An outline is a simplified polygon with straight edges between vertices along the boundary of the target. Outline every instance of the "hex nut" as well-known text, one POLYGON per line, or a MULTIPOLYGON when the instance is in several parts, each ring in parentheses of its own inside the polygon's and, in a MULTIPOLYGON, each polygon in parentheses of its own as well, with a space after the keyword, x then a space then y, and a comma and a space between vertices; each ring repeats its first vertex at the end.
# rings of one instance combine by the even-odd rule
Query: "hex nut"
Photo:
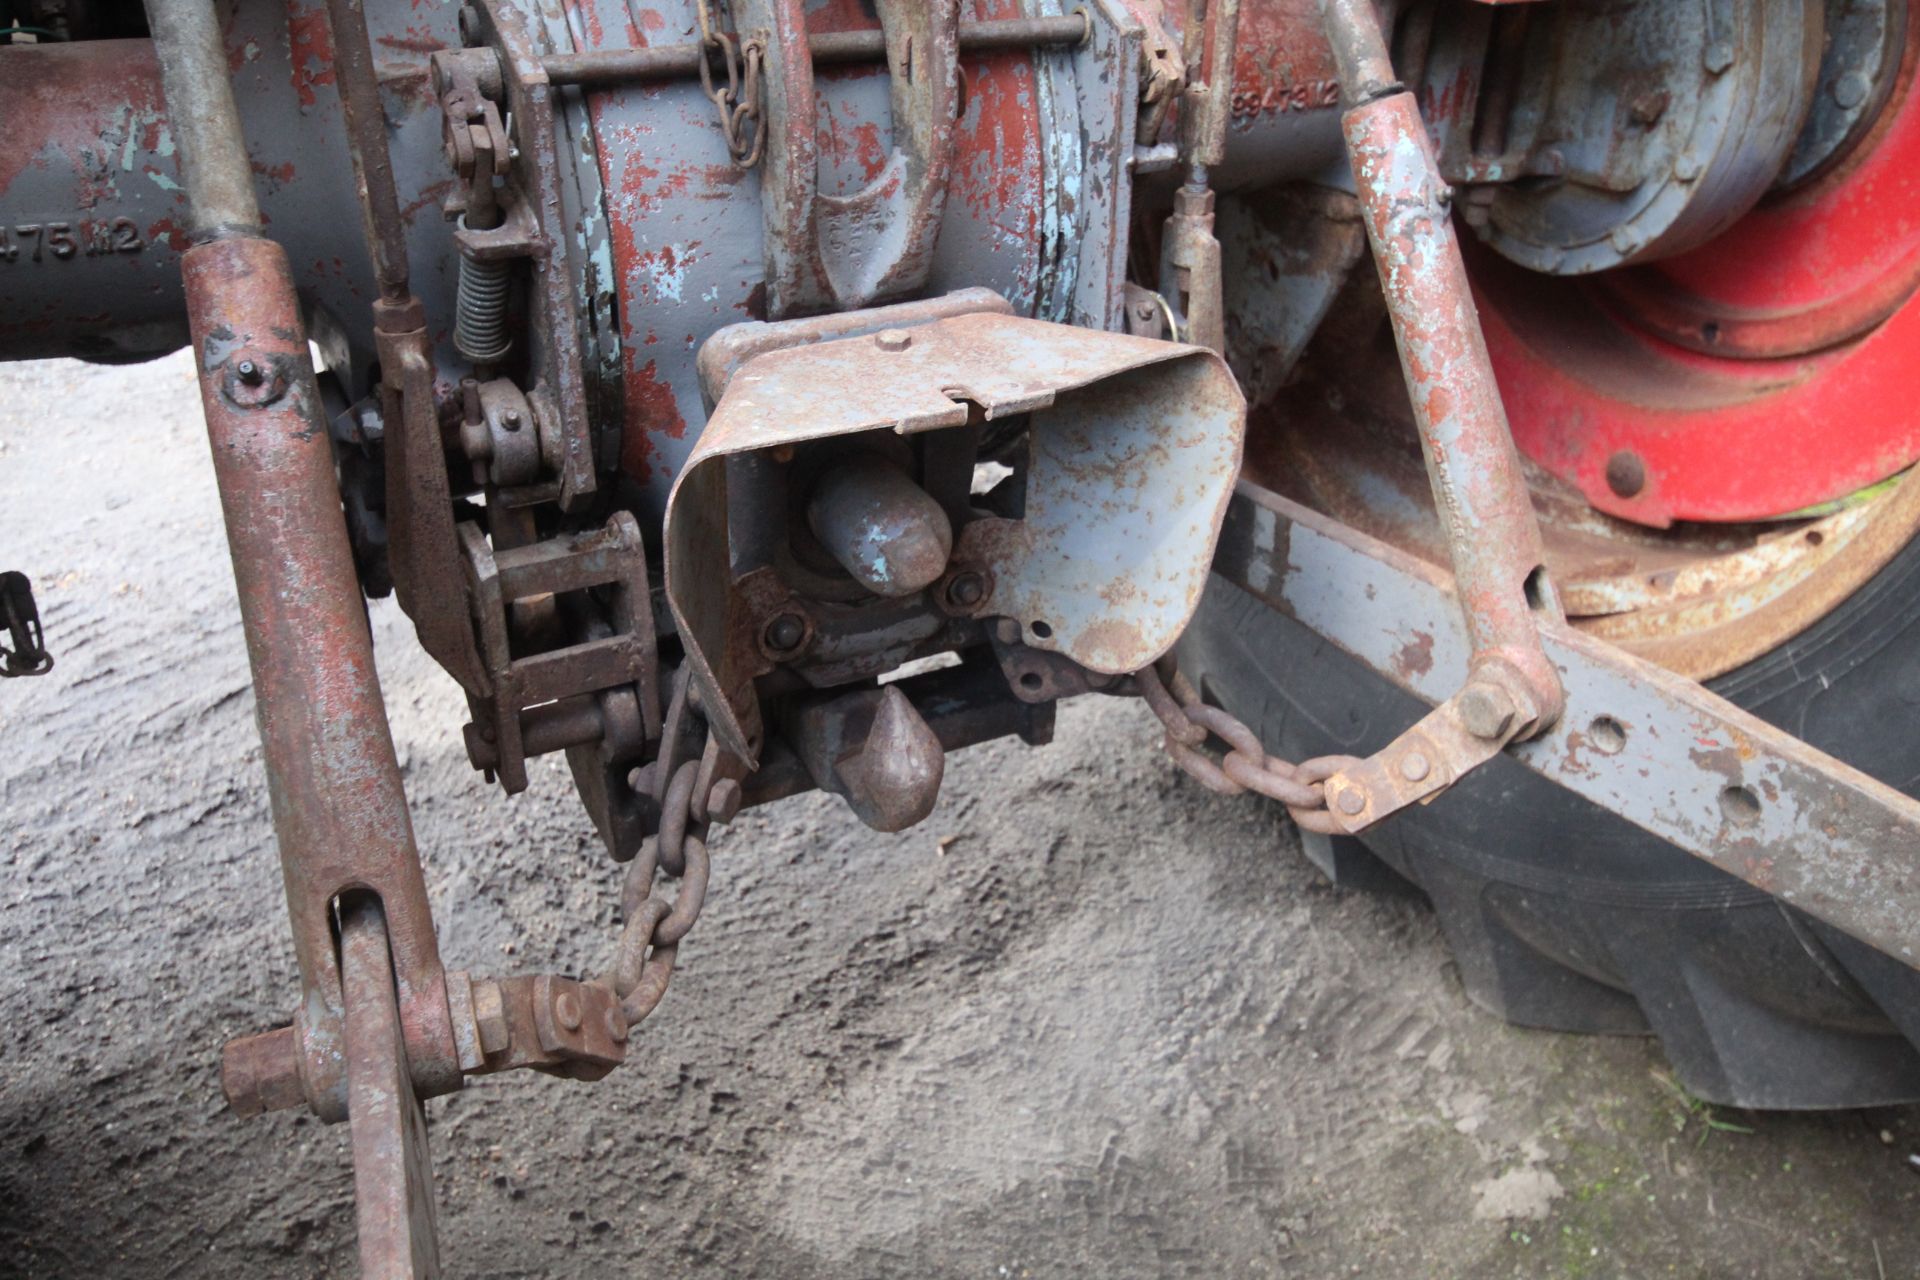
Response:
POLYGON ((948 584, 946 594, 950 603, 959 608, 970 609, 980 604, 986 596, 986 585, 982 575, 973 571, 964 571, 955 575, 948 584))
POLYGON ((777 653, 789 653, 799 648, 806 638, 806 621, 800 614, 790 612, 779 615, 767 626, 764 636, 766 647, 777 653))
POLYGON ((875 336, 875 343, 882 351, 895 352, 906 350, 911 346, 913 339, 911 332, 904 329, 890 328, 879 331, 875 336))
POLYGON ((1489 741, 1506 738, 1519 711, 1506 689, 1490 683, 1474 683, 1462 691, 1457 705, 1461 723, 1476 738, 1489 741))
POLYGON ((472 1001, 482 1052, 490 1055, 506 1051, 510 1047, 511 1039, 508 1021, 505 1014, 503 994, 498 982, 487 981, 474 983, 472 1001))

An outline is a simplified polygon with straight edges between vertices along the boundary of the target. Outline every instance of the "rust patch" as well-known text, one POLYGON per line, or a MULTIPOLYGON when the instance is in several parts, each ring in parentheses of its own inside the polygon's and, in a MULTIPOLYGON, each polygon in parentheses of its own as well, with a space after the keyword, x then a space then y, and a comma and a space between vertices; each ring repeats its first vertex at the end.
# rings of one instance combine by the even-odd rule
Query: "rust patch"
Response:
POLYGON ((1426 674, 1432 670, 1434 638, 1430 633, 1416 631, 1414 640, 1403 646, 1393 660, 1393 668, 1401 677, 1409 680, 1426 674))

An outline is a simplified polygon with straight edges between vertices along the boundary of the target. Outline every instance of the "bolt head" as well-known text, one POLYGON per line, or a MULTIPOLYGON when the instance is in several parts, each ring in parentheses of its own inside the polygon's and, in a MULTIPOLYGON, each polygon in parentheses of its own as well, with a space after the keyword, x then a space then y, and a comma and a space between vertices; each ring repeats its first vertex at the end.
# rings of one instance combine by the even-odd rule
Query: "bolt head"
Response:
POLYGON ((1366 797, 1359 788, 1350 786, 1339 793, 1335 804, 1340 812, 1348 816, 1358 816, 1366 807, 1366 797))
POLYGON ((1477 684, 1468 687, 1460 696, 1458 710, 1462 724, 1477 738, 1490 741, 1507 737, 1519 710, 1505 689, 1493 684, 1477 684))
POLYGON ((978 573, 965 572, 955 576, 948 588, 948 598, 955 605, 966 608, 970 608, 979 604, 985 598, 985 582, 978 573))
POLYGON ((1404 756, 1400 763, 1400 772, 1407 781, 1417 783, 1428 777, 1431 771, 1431 766, 1427 757, 1419 751, 1413 751, 1404 756))
POLYGON ((1864 103, 1872 91, 1872 81, 1860 70, 1852 70, 1840 77, 1832 84, 1831 95, 1836 104, 1844 110, 1853 111, 1864 103))
POLYGON ((1647 474, 1644 460, 1633 450, 1622 450, 1609 457, 1605 470, 1605 476, 1609 489, 1618 497, 1625 499, 1633 498, 1642 492, 1646 484, 1647 474))
POLYGON ((554 1012, 556 1020, 567 1031, 578 1031, 582 1025, 582 1013, 578 998, 573 992, 562 992, 554 999, 554 1012))
POLYGON ((798 648, 805 638, 806 630, 805 620, 798 613, 788 613, 777 616, 770 624, 764 634, 768 647, 777 652, 789 652, 798 648))
POLYGON ((603 1017, 603 1026, 609 1039, 616 1044, 625 1044, 628 1038, 629 1030, 625 1018, 617 1007, 610 1006, 605 1011, 603 1017))
POLYGON ((875 343, 882 351, 895 352, 904 351, 911 346, 913 339, 911 332, 905 329, 892 328, 879 331, 875 336, 875 343))

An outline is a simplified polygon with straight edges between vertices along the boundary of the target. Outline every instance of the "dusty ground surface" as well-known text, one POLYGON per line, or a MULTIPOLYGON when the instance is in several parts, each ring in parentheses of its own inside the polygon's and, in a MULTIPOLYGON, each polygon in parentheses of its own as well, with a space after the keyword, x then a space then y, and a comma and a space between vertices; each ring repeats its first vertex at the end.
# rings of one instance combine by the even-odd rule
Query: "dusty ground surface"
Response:
MULTIPOLYGON (((820 796, 748 816, 718 842, 709 907, 630 1066, 598 1086, 502 1077, 432 1106, 444 1255, 455 1276, 974 1276, 1910 1276, 1920 1272, 1919 1117, 1906 1111, 1768 1117, 1706 1110, 1673 1090, 1648 1043, 1514 1031, 1467 1004, 1424 904, 1329 890, 1268 806, 1212 798, 1170 772, 1138 707, 1105 702, 1067 708, 1053 748, 988 747, 957 758, 933 821, 902 837, 875 836, 820 796)), ((0 561, 34 574, 59 669, 0 691, 0 1273, 65 1276, 349 1274, 354 1240, 343 1132, 286 1114, 241 1123, 227 1112, 216 1083, 220 1044, 285 1018, 295 989, 232 586, 188 365, 180 358, 116 372, 60 363, 0 367, 0 561)), ((557 767, 539 766, 532 792, 509 803, 465 765, 455 687, 423 659, 395 608, 372 611, 394 723, 449 962, 490 971, 598 968, 613 937, 615 881, 557 767)))

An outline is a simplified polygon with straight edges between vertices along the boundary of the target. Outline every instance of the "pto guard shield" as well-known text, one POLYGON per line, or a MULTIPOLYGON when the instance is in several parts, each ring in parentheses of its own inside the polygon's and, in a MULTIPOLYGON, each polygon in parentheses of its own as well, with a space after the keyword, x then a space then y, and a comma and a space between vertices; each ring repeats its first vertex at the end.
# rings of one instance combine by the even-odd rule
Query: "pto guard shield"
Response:
POLYGON ((1174 644, 1198 606, 1241 458, 1246 404, 1223 359, 1203 348, 998 314, 972 314, 758 355, 733 374, 669 498, 665 540, 666 593, 707 715, 721 745, 744 761, 755 762, 760 744, 754 694, 756 620, 739 590, 729 507, 729 458, 817 440, 885 429, 905 435, 967 427, 972 405, 989 422, 1030 413, 1024 518, 982 515, 958 529, 952 562, 991 573, 993 591, 985 613, 1018 620, 1025 644, 1058 653, 1095 672, 1117 676, 1150 665, 1174 644))

